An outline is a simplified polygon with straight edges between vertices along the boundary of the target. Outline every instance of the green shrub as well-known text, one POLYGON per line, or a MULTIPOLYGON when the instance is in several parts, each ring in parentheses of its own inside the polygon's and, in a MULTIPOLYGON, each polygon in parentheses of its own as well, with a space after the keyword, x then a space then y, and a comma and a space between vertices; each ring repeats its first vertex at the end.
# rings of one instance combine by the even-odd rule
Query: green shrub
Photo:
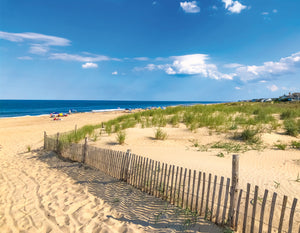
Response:
MULTIPOLYGON (((300 128, 296 121, 292 119, 286 119, 284 122, 284 127, 286 131, 287 134, 295 137, 299 134, 299 128, 300 128)), ((299 121, 298 122, 299 124, 299 121)))
POLYGON ((282 112, 280 116, 280 118, 284 120, 285 119, 290 119, 296 117, 296 112, 293 110, 289 109, 287 110, 282 112))
POLYGON ((274 144, 275 147, 280 150, 285 150, 287 146, 288 145, 280 143, 278 144, 274 144))
POLYGON ((253 129, 247 128, 241 133, 241 139, 246 142, 252 144, 261 142, 260 141, 260 137, 256 134, 258 134, 258 130, 257 129, 253 129))
POLYGON ((293 140, 291 144, 292 148, 296 149, 300 149, 300 142, 294 141, 293 140))
POLYGON ((161 128, 157 128, 155 131, 155 139, 162 140, 163 140, 167 139, 167 135, 168 136, 166 132, 164 132, 161 128))
POLYGON ((126 136, 126 132, 124 131, 120 131, 118 132, 117 133, 117 137, 116 135, 117 142, 121 145, 123 145, 125 142, 126 136))

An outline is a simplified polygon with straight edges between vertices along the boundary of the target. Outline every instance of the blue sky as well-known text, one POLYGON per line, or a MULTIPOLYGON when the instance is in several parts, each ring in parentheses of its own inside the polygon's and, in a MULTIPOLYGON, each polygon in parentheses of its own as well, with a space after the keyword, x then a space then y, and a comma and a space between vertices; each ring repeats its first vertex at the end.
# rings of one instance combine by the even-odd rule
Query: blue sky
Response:
POLYGON ((289 92, 300 92, 300 0, 200 0, 196 1, 164 0, 53 0, 49 1, 33 0, 0 0, 0 99, 86 99, 109 100, 188 100, 205 101, 236 100, 263 97, 276 97, 289 92))

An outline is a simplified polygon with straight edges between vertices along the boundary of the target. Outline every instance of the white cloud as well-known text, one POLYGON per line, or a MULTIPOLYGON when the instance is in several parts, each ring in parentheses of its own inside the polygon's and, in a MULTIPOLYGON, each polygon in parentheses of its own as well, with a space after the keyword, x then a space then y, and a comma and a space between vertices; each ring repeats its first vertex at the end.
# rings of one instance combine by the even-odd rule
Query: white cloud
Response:
POLYGON ((239 87, 235 87, 236 90, 241 90, 241 88, 239 87))
POLYGON ((46 54, 49 50, 49 47, 44 45, 38 44, 34 44, 30 46, 29 52, 33 54, 42 55, 46 54))
POLYGON ((293 72, 296 68, 300 67, 300 52, 296 52, 298 53, 293 54, 290 56, 282 58, 277 62, 270 61, 268 62, 263 63, 263 65, 259 66, 254 65, 248 66, 242 66, 236 69, 236 73, 238 77, 239 76, 242 81, 256 80, 269 78, 270 79, 274 78, 274 76, 276 76, 293 72))
POLYGON ((22 60, 32 60, 32 57, 28 56, 20 56, 22 57, 18 57, 17 59, 22 60))
POLYGON ((214 10, 218 10, 218 7, 215 5, 213 5, 212 8, 214 10))
POLYGON ((84 64, 83 63, 82 68, 87 69, 93 68, 97 68, 99 66, 95 63, 88 62, 84 64))
POLYGON ((277 91, 278 89, 278 87, 277 86, 273 84, 273 85, 266 87, 273 92, 277 91))
POLYGON ((118 73, 119 72, 116 71, 112 72, 112 75, 118 75, 118 73))
POLYGON ((50 46, 66 46, 70 45, 71 41, 67 39, 59 37, 46 35, 42 34, 29 32, 21 33, 12 33, 0 31, 0 39, 8 40, 8 41, 20 43, 23 42, 28 42, 30 43, 30 47, 29 52, 33 54, 43 55, 49 51, 50 50, 50 46))
POLYGON ((274 10, 271 12, 276 13, 279 11, 277 9, 272 9, 274 10))
POLYGON ((200 7, 198 6, 196 1, 192 1, 190 2, 184 1, 186 2, 180 2, 180 6, 183 10, 184 12, 189 13, 196 13, 200 12, 200 7))
POLYGON ((222 66, 225 68, 237 68, 242 66, 244 66, 238 63, 229 63, 231 64, 226 64, 222 66))
POLYGON ((0 31, 0 38, 14 42, 22 42, 25 40, 27 40, 42 43, 49 46, 66 46, 70 45, 71 41, 67 39, 59 37, 46 35, 42 34, 29 32, 21 33, 12 33, 0 31))
POLYGON ((241 4, 239 1, 227 0, 222 0, 223 3, 225 3, 225 9, 226 9, 232 13, 236 13, 238 14, 243 10, 247 8, 246 6, 241 4))
POLYGON ((142 61, 146 61, 150 59, 147 57, 137 57, 133 59, 135 60, 142 61))
POLYGON ((173 62, 170 64, 163 64, 157 65, 153 64, 149 64, 144 68, 150 71, 157 70, 163 70, 169 75, 198 75, 204 77, 215 79, 232 79, 234 75, 232 74, 224 74, 218 71, 216 64, 210 64, 206 62, 209 60, 209 56, 205 54, 190 54, 192 55, 177 56, 173 56, 168 58, 173 62))
POLYGON ((49 59, 58 60, 71 61, 88 62, 97 62, 101 61, 116 60, 103 55, 82 56, 80 55, 75 54, 59 53, 52 53, 49 57, 49 59))

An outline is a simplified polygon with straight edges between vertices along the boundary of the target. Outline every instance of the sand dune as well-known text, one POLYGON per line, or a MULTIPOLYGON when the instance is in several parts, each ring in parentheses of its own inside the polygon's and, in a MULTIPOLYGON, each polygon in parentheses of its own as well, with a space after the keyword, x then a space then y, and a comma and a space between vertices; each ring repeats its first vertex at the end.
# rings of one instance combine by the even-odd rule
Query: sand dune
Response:
MULTIPOLYGON (((82 167, 78 164, 66 162, 59 160, 51 153, 40 151, 43 141, 43 131, 47 131, 48 135, 58 132, 63 132, 73 129, 76 123, 79 127, 86 124, 93 124, 113 118, 122 113, 93 113, 91 114, 74 114, 61 121, 52 121, 48 116, 12 118, 0 119, 0 217, 0 232, 174 232, 183 230, 183 219, 177 216, 170 217, 177 210, 172 207, 164 208, 164 203, 157 200, 138 191, 138 194, 131 192, 128 186, 124 187, 123 183, 106 185, 107 181, 103 182, 107 177, 97 171, 82 167), (156 218, 159 211, 164 211, 158 222, 156 218), (116 197, 120 200, 115 204, 116 197), (97 183, 96 179, 103 181, 97 183), (32 149, 29 153, 28 148, 32 149), (143 202, 146 198, 147 202, 143 202)), ((220 232, 219 228, 200 219, 197 224, 188 230, 203 232, 220 232)))

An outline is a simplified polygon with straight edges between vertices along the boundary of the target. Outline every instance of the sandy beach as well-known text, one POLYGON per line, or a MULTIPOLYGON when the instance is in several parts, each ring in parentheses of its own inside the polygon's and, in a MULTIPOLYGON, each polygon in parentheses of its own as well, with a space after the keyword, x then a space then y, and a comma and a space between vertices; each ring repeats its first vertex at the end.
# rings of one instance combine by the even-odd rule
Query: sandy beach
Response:
MULTIPOLYGON (((45 152, 41 150, 43 143, 43 131, 50 135, 59 132, 65 132, 87 124, 94 124, 114 118, 125 113, 115 112, 107 112, 105 113, 83 113, 71 115, 60 121, 54 121, 47 116, 8 118, 0 119, 0 183, 0 232, 176 232, 180 227, 177 219, 166 221, 155 226, 155 211, 149 221, 149 213, 160 208, 165 204, 145 194, 132 192, 127 186, 124 188, 120 182, 116 185, 103 185, 111 182, 102 182, 103 186, 91 183, 82 181, 83 177, 88 177, 92 176, 89 169, 80 168, 80 165, 59 161, 53 153, 45 152), (109 197, 112 192, 120 199, 119 211, 112 206, 116 197, 109 197), (130 220, 126 215, 127 211, 135 215, 135 220, 130 220), (137 202, 125 203, 129 196, 137 202), (138 200, 148 200, 146 203, 138 200), (121 187, 117 193, 117 187, 121 187), (121 214, 122 210, 126 213, 121 214), (125 191, 125 188, 131 191, 125 191)), ((200 219, 193 231, 204 232, 220 232, 219 228, 214 225, 200 219)), ((154 147, 151 154, 148 149, 150 145, 144 147, 145 151, 138 141, 135 145, 140 145, 140 150, 127 144, 121 148, 125 150, 130 147, 138 153, 148 156, 154 155, 159 148, 154 147)), ((104 180, 109 178, 93 173, 94 177, 104 180)), ((100 141, 106 145, 105 140, 110 141, 110 135, 100 141)), ((175 155, 173 162, 180 163, 175 155)), ((172 146, 162 146, 168 151, 172 146)), ((167 157, 160 157, 167 160, 169 153, 164 153, 167 157)), ((173 207, 168 207, 169 212, 173 207)))

